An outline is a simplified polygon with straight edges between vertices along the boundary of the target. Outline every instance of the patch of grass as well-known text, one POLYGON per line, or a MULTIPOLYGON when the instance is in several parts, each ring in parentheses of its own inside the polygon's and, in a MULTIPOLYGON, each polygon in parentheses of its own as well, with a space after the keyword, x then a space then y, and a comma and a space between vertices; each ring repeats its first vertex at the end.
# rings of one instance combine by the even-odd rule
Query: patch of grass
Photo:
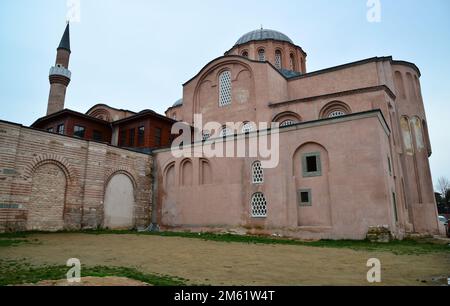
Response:
POLYGON ((27 240, 9 239, 0 239, 0 248, 5 247, 9 247, 28 242, 27 240))
MULTIPOLYGON (((70 268, 65 266, 33 266, 23 261, 0 260, 0 286, 28 284, 32 284, 47 280, 60 280, 66 278, 66 274, 70 268)), ((82 277, 124 277, 156 286, 181 286, 185 285, 186 280, 179 278, 164 275, 146 274, 132 268, 122 267, 113 267, 97 266, 95 267, 86 267, 81 270, 82 277)))
POLYGON ((28 234, 22 233, 4 233, 0 234, 0 248, 3 247, 7 247, 16 246, 16 245, 29 242, 26 238, 28 237, 28 234))
POLYGON ((29 233, 17 232, 13 233, 0 233, 0 239, 10 239, 27 238, 29 235, 29 233))
POLYGON ((337 241, 327 240, 312 242, 306 242, 305 245, 310 246, 328 248, 345 248, 358 251, 358 250, 375 252, 379 251, 384 252, 390 252, 397 255, 417 255, 431 253, 450 253, 450 245, 439 244, 428 242, 424 242, 407 239, 401 241, 397 240, 387 243, 373 243, 367 240, 360 241, 346 240, 337 241))
POLYGON ((326 248, 335 248, 350 249, 358 251, 375 251, 390 252, 399 255, 404 255, 433 253, 450 252, 450 246, 443 244, 437 244, 427 241, 407 240, 396 240, 389 243, 373 243, 367 240, 357 241, 359 240, 337 240, 303 241, 292 239, 275 238, 264 236, 245 236, 229 234, 200 233, 182 232, 139 233, 138 233, 133 234, 142 235, 150 235, 166 237, 178 237, 196 239, 200 239, 208 241, 214 241, 232 243, 262 244, 281 245, 293 245, 326 248))

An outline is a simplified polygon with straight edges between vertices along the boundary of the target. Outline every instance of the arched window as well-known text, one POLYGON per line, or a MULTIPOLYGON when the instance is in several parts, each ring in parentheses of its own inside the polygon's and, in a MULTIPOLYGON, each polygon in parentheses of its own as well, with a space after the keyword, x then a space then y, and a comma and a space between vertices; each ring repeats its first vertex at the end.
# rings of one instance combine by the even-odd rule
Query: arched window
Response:
POLYGON ((258 52, 258 60, 263 62, 264 61, 266 60, 265 54, 265 50, 263 49, 259 49, 258 52))
POLYGON ((281 121, 280 127, 285 127, 290 126, 296 124, 294 120, 290 119, 288 119, 286 120, 282 122, 281 121))
POLYGON ((408 155, 414 155, 413 141, 409 118, 405 116, 402 116, 400 120, 400 124, 402 132, 403 137, 403 141, 405 150, 408 155))
POLYGON ((281 69, 282 67, 282 55, 280 50, 276 50, 275 55, 275 66, 277 69, 281 69))
POLYGON ((250 122, 246 122, 242 127, 242 133, 246 134, 254 131, 254 127, 252 123, 250 122))
POLYGON ((227 137, 233 135, 232 131, 229 127, 225 126, 223 126, 220 132, 220 137, 227 137))
POLYGON ((205 130, 202 132, 202 137, 203 141, 207 141, 210 137, 211 135, 209 131, 205 130))
POLYGON ((346 115, 346 112, 342 110, 338 110, 331 112, 328 116, 328 118, 332 118, 344 116, 346 115))
POLYGON ((334 118, 351 114, 351 110, 349 106, 345 103, 340 101, 333 101, 329 103, 324 107, 323 107, 319 115, 320 120, 321 119, 334 118))
POLYGON ((255 184, 262 184, 264 181, 264 171, 263 169, 260 161, 257 161, 252 164, 252 183, 255 184))
POLYGON ((243 51, 241 55, 246 58, 250 57, 249 56, 249 55, 248 51, 243 51))
POLYGON ((219 106, 222 107, 226 106, 231 104, 232 100, 232 89, 231 76, 231 72, 227 70, 223 72, 222 72, 219 77, 219 106))
POLYGON ((290 70, 295 71, 296 69, 295 60, 295 56, 292 52, 290 55, 290 70))
POLYGON ((256 193, 252 196, 251 205, 252 217, 255 218, 266 218, 267 216, 267 202, 265 197, 263 193, 256 193))
POLYGON ((301 117, 296 113, 288 111, 286 112, 284 112, 277 115, 273 118, 272 122, 278 122, 280 125, 280 127, 284 127, 296 124, 302 121, 301 117))
POLYGON ((411 120, 412 129, 414 132, 416 147, 418 151, 420 151, 425 148, 424 134, 423 133, 422 120, 418 117, 414 116, 411 120))

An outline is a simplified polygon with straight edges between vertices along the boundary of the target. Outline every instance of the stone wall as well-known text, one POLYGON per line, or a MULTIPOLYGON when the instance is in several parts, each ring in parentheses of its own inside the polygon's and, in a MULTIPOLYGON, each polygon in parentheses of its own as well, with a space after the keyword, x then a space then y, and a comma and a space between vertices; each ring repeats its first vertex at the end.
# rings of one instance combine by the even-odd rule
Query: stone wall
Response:
POLYGON ((134 203, 123 204, 133 206, 133 227, 144 227, 149 225, 151 217, 152 181, 151 177, 153 161, 151 156, 114 147, 106 144, 43 132, 0 120, 0 231, 37 230, 89 229, 103 227, 104 219, 104 199, 108 184, 115 175, 126 175, 132 181, 134 196, 134 203))

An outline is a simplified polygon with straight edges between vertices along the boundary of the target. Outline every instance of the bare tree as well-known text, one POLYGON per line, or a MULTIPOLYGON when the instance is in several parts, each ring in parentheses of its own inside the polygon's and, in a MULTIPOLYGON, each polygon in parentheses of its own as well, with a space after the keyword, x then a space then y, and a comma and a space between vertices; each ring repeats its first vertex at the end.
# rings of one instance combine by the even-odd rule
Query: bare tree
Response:
POLYGON ((439 178, 437 186, 437 190, 441 195, 444 199, 450 190, 450 180, 444 177, 440 177, 442 178, 439 178))

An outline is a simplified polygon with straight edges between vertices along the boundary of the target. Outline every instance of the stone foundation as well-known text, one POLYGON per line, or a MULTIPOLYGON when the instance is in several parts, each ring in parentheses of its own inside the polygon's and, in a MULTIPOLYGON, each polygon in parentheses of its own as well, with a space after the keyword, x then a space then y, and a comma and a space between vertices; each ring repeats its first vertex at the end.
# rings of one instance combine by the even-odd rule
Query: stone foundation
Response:
POLYGON ((376 226, 370 227, 367 235, 367 239, 372 242, 383 243, 388 243, 392 241, 394 237, 393 236, 388 226, 384 225, 386 226, 376 226))

